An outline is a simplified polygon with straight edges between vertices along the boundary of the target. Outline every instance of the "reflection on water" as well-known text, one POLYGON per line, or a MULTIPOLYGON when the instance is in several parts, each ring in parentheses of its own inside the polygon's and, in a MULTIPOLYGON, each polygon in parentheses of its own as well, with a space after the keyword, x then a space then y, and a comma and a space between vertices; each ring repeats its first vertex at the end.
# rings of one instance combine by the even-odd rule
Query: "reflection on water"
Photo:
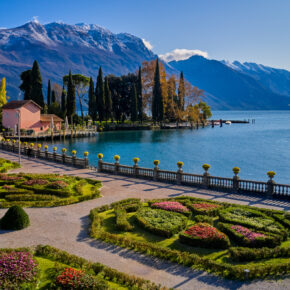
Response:
POLYGON ((235 124, 212 128, 211 127, 195 130, 186 129, 182 130, 142 131, 128 131, 106 132, 98 134, 97 137, 60 141, 56 142, 60 153, 62 147, 66 147, 69 153, 73 148, 77 150, 80 157, 84 151, 89 151, 90 164, 97 164, 97 153, 104 153, 104 161, 112 161, 115 154, 122 156, 120 162, 124 164, 133 164, 132 157, 140 157, 140 166, 153 167, 152 163, 154 159, 160 160, 160 167, 164 169, 177 170, 176 161, 184 161, 184 172, 202 173, 201 165, 208 162, 211 166, 210 174, 220 176, 232 176, 232 169, 235 165, 241 168, 240 178, 267 180, 266 172, 273 169, 277 174, 275 180, 279 182, 290 183, 290 111, 254 111, 249 112, 229 111, 226 112, 214 112, 214 119, 256 119, 256 124, 235 124))

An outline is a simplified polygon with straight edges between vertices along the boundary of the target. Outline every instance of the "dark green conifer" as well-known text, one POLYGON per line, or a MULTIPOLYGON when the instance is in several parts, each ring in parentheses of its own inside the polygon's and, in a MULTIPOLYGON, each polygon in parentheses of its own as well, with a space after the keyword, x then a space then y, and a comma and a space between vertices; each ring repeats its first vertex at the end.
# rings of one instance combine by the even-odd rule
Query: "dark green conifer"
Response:
POLYGON ((21 73, 20 77, 22 81, 21 85, 19 86, 20 90, 24 92, 24 100, 29 100, 32 98, 30 97, 31 91, 32 82, 31 75, 31 70, 26 70, 21 73))
POLYGON ((47 105, 48 107, 51 103, 51 84, 50 80, 48 80, 48 84, 47 95, 47 105))
POLYGON ((106 76, 105 78, 105 86, 104 90, 105 96, 105 118, 107 122, 110 118, 112 118, 112 103, 111 92, 109 86, 108 78, 106 76))
POLYGON ((97 109, 98 113, 99 121, 103 121, 104 120, 105 110, 105 103, 104 86, 102 69, 100 66, 97 79, 96 89, 96 93, 95 91, 96 97, 97 109))
POLYGON ((54 103, 56 102, 56 95, 54 90, 52 90, 51 98, 51 102, 54 103))
POLYGON ((137 96, 136 87, 134 83, 131 89, 131 93, 130 91, 131 95, 131 121, 133 122, 137 121, 138 117, 137 99, 137 96))
POLYGON ((92 77, 90 77, 89 87, 88 98, 89 98, 88 109, 89 114, 93 121, 96 121, 97 114, 96 101, 96 96, 94 90, 94 83, 92 77))
POLYGON ((67 115, 71 123, 73 123, 73 118, 76 112, 76 96, 74 83, 72 77, 71 71, 70 70, 69 75, 67 87, 67 115))
POLYGON ((143 106, 142 89, 142 80, 141 67, 139 67, 138 75, 137 86, 137 99, 138 115, 138 119, 141 123, 143 120, 143 106))
POLYGON ((178 91, 178 108, 182 111, 184 111, 184 106, 185 90, 185 85, 184 81, 183 72, 182 73, 181 71, 180 76, 178 91))
POLYGON ((152 107, 152 119, 155 121, 159 121, 159 122, 163 120, 163 102, 161 85, 160 76, 159 64, 159 60, 157 58, 156 62, 156 66, 154 76, 153 92, 152 107))
POLYGON ((43 108, 44 108, 44 99, 42 89, 42 79, 38 63, 35 59, 31 72, 31 88, 30 99, 37 103, 39 105, 43 108))
POLYGON ((67 111, 66 104, 66 92, 64 86, 63 86, 61 98, 61 109, 63 118, 65 118, 66 114, 66 109, 67 111))

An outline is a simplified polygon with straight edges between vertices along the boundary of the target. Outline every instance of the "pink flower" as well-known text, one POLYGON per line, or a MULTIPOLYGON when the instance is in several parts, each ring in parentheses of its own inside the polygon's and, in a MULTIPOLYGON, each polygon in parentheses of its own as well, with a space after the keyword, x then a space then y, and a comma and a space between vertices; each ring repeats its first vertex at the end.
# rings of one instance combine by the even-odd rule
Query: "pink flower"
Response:
POLYGON ((154 203, 153 202, 152 207, 162 209, 169 211, 177 212, 181 213, 185 213, 190 211, 189 209, 180 203, 179 202, 169 201, 163 201, 165 202, 160 202, 154 203))

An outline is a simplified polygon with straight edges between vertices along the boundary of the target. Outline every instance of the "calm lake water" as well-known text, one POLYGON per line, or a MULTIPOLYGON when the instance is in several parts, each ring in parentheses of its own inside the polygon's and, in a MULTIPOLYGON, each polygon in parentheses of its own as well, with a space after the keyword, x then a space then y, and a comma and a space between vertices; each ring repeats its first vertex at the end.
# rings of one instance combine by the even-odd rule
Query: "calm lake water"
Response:
POLYGON ((160 169, 177 170, 176 161, 184 161, 184 172, 203 173, 202 164, 207 163, 211 165, 210 173, 217 176, 232 177, 232 169, 235 165, 241 168, 240 177, 255 180, 267 180, 266 172, 273 169, 277 174, 275 178, 276 182, 290 184, 290 111, 216 111, 212 113, 214 119, 234 120, 255 119, 255 124, 239 124, 225 125, 221 128, 217 126, 196 130, 185 129, 181 130, 107 132, 101 133, 96 137, 74 140, 68 140, 64 142, 56 142, 59 153, 64 146, 70 152, 75 148, 81 157, 84 151, 89 151, 90 164, 97 165, 97 154, 101 152, 104 156, 104 161, 114 162, 113 157, 116 153, 121 156, 120 164, 133 165, 132 157, 140 157, 139 165, 145 167, 153 167, 152 163, 154 159, 160 160, 160 169))

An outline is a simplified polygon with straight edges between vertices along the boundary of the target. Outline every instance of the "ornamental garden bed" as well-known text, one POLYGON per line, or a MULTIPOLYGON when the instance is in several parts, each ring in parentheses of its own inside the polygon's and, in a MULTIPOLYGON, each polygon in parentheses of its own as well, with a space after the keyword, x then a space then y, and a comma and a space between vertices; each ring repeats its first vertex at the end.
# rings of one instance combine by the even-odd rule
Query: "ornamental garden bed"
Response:
POLYGON ((35 250, 27 248, 17 249, 1 249, 0 254, 0 287, 4 289, 146 289, 150 290, 165 289, 155 284, 141 278, 137 278, 117 271, 99 263, 91 263, 84 259, 49 246, 37 246, 35 250))
POLYGON ((91 222, 90 235, 94 238, 136 251, 164 259, 194 268, 206 270, 231 279, 248 279, 261 278, 269 276, 282 276, 290 273, 290 240, 289 235, 290 227, 288 226, 289 214, 282 211, 255 208, 211 201, 188 197, 179 197, 170 199, 150 200, 142 203, 137 199, 126 199, 113 204, 94 209, 90 213, 91 222), (198 208, 192 205, 203 205, 198 208), (245 269, 250 271, 247 275, 245 269))
POLYGON ((10 161, 11 160, 5 160, 7 159, 0 158, 0 173, 5 173, 12 169, 15 169, 20 167, 20 165, 18 163, 10 161))
POLYGON ((26 174, 22 173, 14 174, 6 174, 0 173, 0 207, 5 208, 17 205, 24 207, 46 207, 66 205, 86 200, 95 198, 100 196, 99 188, 101 187, 101 182, 93 180, 70 176, 53 174, 26 174))

